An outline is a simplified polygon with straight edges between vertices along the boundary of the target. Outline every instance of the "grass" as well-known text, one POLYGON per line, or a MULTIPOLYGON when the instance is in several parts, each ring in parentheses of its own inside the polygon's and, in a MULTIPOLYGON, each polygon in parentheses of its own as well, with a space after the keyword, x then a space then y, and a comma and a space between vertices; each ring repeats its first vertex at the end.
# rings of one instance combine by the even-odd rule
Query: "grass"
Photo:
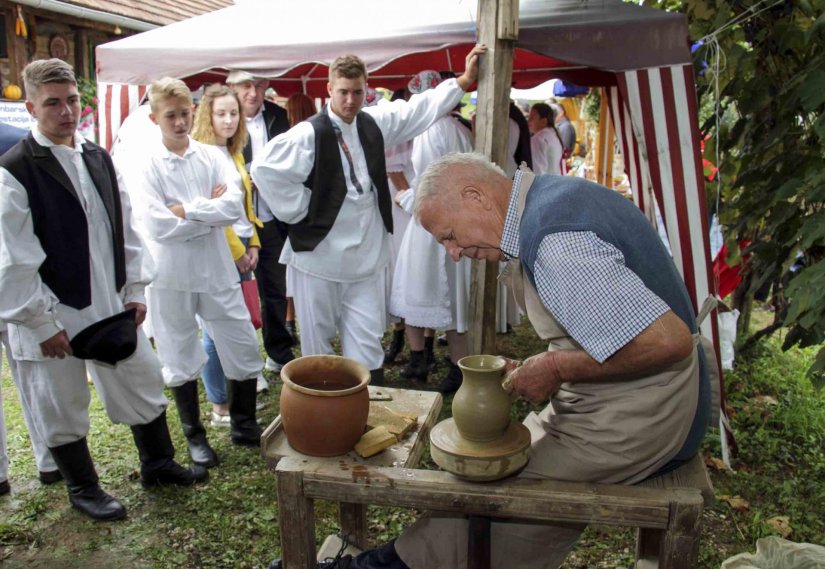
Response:
MULTIPOLYGON (((210 440, 223 461, 207 483, 190 489, 166 488, 142 490, 137 475, 137 457, 128 427, 110 423, 97 396, 93 393, 89 439, 103 487, 122 500, 130 513, 125 522, 93 523, 69 508, 64 487, 40 485, 16 395, 5 365, 2 378, 9 443, 11 495, 0 498, 0 566, 11 569, 39 567, 84 568, 260 568, 280 553, 275 478, 256 451, 230 445, 227 429, 209 428, 210 440)), ((737 361, 737 369, 727 375, 729 409, 739 448, 732 473, 711 470, 717 496, 738 496, 749 503, 737 510, 722 500, 704 514, 701 567, 712 568, 736 553, 753 550, 756 538, 777 532, 773 518, 788 516, 791 540, 825 544, 825 455, 825 392, 815 392, 804 374, 816 350, 779 351, 777 339, 771 339, 737 361)), ((565 564, 567 568, 632 567, 634 540, 632 531, 599 526, 589 528, 565 564)), ((417 512, 400 509, 370 507, 370 535, 377 543, 390 539, 411 523, 417 512)), ((499 338, 499 351, 505 355, 521 359, 544 348, 526 323, 499 338)), ((337 530, 336 509, 332 503, 316 503, 317 534, 320 538, 337 530)), ((272 389, 262 397, 267 405, 259 414, 267 424, 278 414, 279 384, 270 376, 272 389)), ((177 415, 172 405, 168 419, 180 461, 188 461, 177 415)), ((705 442, 705 454, 718 457, 718 432, 712 430, 705 442)), ((405 385, 397 376, 407 354, 387 370, 390 381, 405 385)), ((514 408, 514 415, 521 418, 531 407, 521 404, 514 408)), ((441 416, 448 417, 451 400, 447 397, 441 416)), ((202 414, 205 421, 210 407, 202 399, 202 414)), ((434 468, 426 453, 423 467, 434 468)), ((442 364, 438 374, 446 374, 447 366, 442 364)))

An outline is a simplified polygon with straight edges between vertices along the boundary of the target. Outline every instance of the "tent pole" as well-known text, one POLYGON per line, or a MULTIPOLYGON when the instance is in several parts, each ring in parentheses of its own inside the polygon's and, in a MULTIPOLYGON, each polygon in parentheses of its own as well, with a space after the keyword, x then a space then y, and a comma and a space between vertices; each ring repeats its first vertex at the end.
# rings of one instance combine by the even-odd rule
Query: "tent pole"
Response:
MULTIPOLYGON (((505 166, 508 140, 509 98, 512 74, 512 60, 515 41, 518 36, 518 0, 478 0, 478 42, 488 45, 489 51, 480 61, 476 118, 475 148, 500 166, 505 166)), ((498 263, 474 261, 472 268, 470 299, 470 323, 468 333, 468 349, 470 354, 496 353, 496 338, 495 334, 498 263)))

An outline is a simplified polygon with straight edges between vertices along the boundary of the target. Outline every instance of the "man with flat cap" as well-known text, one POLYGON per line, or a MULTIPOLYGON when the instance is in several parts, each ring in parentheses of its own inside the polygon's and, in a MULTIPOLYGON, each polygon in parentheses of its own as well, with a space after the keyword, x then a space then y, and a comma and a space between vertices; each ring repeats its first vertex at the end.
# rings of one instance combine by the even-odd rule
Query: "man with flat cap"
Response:
MULTIPOLYGON (((286 295, 286 266, 279 261, 286 236, 286 226, 276 218, 256 190, 252 196, 256 214, 264 226, 257 231, 261 244, 258 264, 254 271, 262 306, 262 336, 267 357, 265 365, 266 369, 278 373, 282 366, 293 359, 292 348, 295 342, 285 323, 287 302, 286 295)), ((243 152, 248 171, 253 159, 261 155, 267 142, 290 128, 286 111, 276 104, 266 100, 264 96, 269 83, 268 79, 252 75, 245 71, 236 70, 229 73, 226 82, 239 96, 244 112, 249 138, 243 152)), ((267 385, 259 380, 258 390, 266 389, 267 385)))
POLYGON ((31 410, 35 430, 45 441, 67 485, 71 505, 93 519, 106 520, 125 517, 126 510, 120 502, 100 488, 87 443, 90 394, 86 375, 90 376, 112 422, 129 424, 139 453, 141 482, 146 486, 163 484, 190 485, 209 476, 203 468, 187 469, 176 463, 166 420, 161 367, 143 332, 135 329, 146 315, 144 288, 152 277, 142 270, 143 246, 131 225, 131 207, 108 153, 76 132, 81 106, 73 68, 59 59, 33 61, 24 70, 27 109, 38 122, 32 133, 0 158, 0 320, 7 322, 10 350, 17 363, 22 400, 31 410), (131 315, 115 316, 129 309, 131 315))

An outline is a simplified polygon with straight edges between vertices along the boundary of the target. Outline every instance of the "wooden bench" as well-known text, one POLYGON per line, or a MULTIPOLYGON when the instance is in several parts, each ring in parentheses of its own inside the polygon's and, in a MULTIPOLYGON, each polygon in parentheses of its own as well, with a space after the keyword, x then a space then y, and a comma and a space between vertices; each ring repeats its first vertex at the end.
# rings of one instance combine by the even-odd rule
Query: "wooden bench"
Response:
POLYGON ((667 569, 695 568, 698 562, 700 521, 704 506, 713 504, 713 490, 701 455, 674 471, 635 486, 577 483, 512 478, 493 483, 474 483, 463 481, 446 472, 415 469, 364 466, 357 469, 343 469, 337 465, 286 457, 276 467, 280 519, 282 556, 286 569, 308 569, 316 566, 313 500, 320 499, 365 504, 405 507, 470 515, 469 566, 476 569, 489 566, 489 521, 498 517, 533 521, 589 523, 634 527, 638 528, 636 553, 639 566, 667 569))

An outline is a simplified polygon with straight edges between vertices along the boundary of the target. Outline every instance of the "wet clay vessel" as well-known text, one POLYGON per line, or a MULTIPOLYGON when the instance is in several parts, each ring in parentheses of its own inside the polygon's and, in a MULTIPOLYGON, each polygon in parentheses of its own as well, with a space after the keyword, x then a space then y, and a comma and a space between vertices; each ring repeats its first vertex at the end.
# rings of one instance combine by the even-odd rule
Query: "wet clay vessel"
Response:
POLYGON ((364 432, 369 412, 369 395, 367 387, 370 380, 369 370, 363 365, 349 358, 329 355, 300 357, 284 365, 280 373, 283 385, 280 397, 280 411, 285 435, 292 449, 307 455, 322 457, 343 455, 351 450, 364 432))
POLYGON ((510 423, 510 398, 501 385, 505 369, 505 362, 502 358, 488 355, 474 355, 462 358, 457 362, 463 377, 461 386, 455 394, 452 404, 452 415, 463 438, 469 441, 480 442, 492 441, 502 436, 510 423))
POLYGON ((458 363, 463 375, 462 385, 454 397, 452 407, 453 417, 437 424, 430 433, 432 460, 443 469, 459 477, 473 481, 490 481, 503 479, 520 471, 528 462, 531 439, 529 430, 521 423, 510 420, 511 400, 501 385, 505 368, 505 361, 497 356, 481 355, 462 358, 458 363))

